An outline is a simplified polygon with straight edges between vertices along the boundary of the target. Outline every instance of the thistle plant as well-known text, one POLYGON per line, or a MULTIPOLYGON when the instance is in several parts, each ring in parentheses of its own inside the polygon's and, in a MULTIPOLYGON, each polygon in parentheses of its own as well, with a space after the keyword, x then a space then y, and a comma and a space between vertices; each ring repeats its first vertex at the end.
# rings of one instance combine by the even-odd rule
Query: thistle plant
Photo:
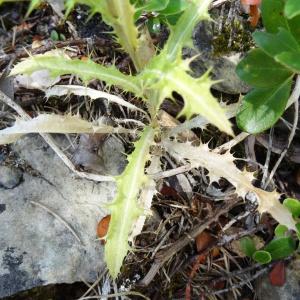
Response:
MULTIPOLYGON (((154 147, 162 149, 161 154, 165 151, 182 162, 190 162, 192 167, 196 168, 201 166, 208 169, 211 182, 223 177, 227 178, 234 186, 238 194, 243 197, 248 193, 256 194, 259 212, 269 212, 280 222, 291 229, 295 229, 295 222, 288 210, 279 203, 279 195, 276 191, 266 192, 254 187, 251 182, 254 174, 240 171, 235 165, 233 156, 228 152, 224 154, 211 150, 205 145, 196 148, 190 144, 171 141, 159 125, 159 112, 162 102, 167 98, 173 99, 173 92, 176 92, 184 98, 184 106, 178 116, 184 116, 188 119, 197 114, 201 115, 220 130, 232 136, 232 128, 224 110, 210 92, 211 86, 215 83, 209 77, 208 72, 199 78, 193 78, 190 74, 190 59, 185 60, 181 57, 183 47, 190 46, 193 29, 199 21, 209 19, 208 8, 212 0, 188 0, 186 6, 175 26, 170 27, 170 35, 162 50, 154 51, 146 28, 138 28, 135 23, 135 17, 142 7, 137 8, 130 0, 66 0, 65 5, 68 14, 76 4, 84 4, 90 6, 91 14, 100 13, 104 21, 113 28, 112 34, 121 47, 130 57, 135 68, 130 75, 121 73, 115 66, 106 66, 98 64, 89 59, 84 61, 77 59, 70 59, 66 54, 57 52, 32 56, 16 64, 9 75, 30 74, 39 70, 48 70, 52 76, 71 74, 78 76, 86 86, 90 80, 97 79, 105 82, 107 86, 117 86, 124 91, 132 93, 147 106, 148 122, 138 134, 139 138, 135 141, 133 152, 127 157, 128 163, 123 173, 115 178, 117 186, 117 192, 114 200, 108 207, 111 213, 111 220, 106 238, 105 251, 105 260, 112 278, 116 278, 119 273, 125 257, 130 249, 128 241, 131 236, 136 221, 147 213, 139 200, 145 188, 151 187, 152 194, 156 193, 151 176, 145 172, 146 163, 154 160, 155 155, 152 150, 154 147)), ((27 122, 27 131, 21 129, 20 123, 10 128, 0 131, 0 143, 14 142, 21 134, 31 132, 47 132, 47 128, 42 126, 43 119, 39 116, 27 122), (34 129, 34 122, 38 123, 39 127, 34 129)), ((116 131, 126 134, 125 128, 113 128, 99 124, 95 127, 82 123, 85 129, 78 132, 106 132, 111 133, 116 131)), ((35 7, 38 1, 32 1, 31 9, 35 7)), ((59 127, 48 132, 60 132, 59 127)), ((53 116, 44 117, 48 123, 53 116)), ((70 126, 68 132, 77 132, 70 126)))

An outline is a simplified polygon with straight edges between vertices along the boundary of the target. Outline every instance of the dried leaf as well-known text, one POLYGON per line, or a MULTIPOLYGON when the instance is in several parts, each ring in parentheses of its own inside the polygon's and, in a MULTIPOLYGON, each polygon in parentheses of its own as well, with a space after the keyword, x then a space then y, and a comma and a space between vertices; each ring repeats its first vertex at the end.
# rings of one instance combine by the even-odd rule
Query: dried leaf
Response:
POLYGON ((196 243, 197 251, 200 252, 204 250, 210 246, 215 240, 215 238, 207 231, 203 231, 203 232, 199 234, 196 238, 196 243))
MULTIPOLYGON (((97 226, 97 236, 101 239, 103 239, 106 235, 108 230, 111 217, 112 216, 108 215, 101 219, 97 226)), ((103 244, 105 243, 103 240, 103 244)))
POLYGON ((203 144, 198 147, 194 147, 189 143, 182 143, 167 141, 163 141, 163 145, 169 152, 173 156, 179 161, 186 163, 188 161, 194 168, 203 167, 209 171, 208 176, 211 182, 217 181, 221 178, 226 178, 236 189, 236 193, 243 198, 248 194, 255 195, 258 202, 258 211, 261 213, 270 213, 275 220, 291 229, 296 230, 295 221, 288 209, 279 202, 280 194, 275 191, 270 192, 262 190, 252 185, 252 181, 254 178, 253 173, 239 170, 234 163, 235 158, 228 150, 225 154, 221 154, 209 149, 207 144, 203 144))
POLYGON ((60 77, 59 76, 55 78, 51 77, 48 70, 38 70, 40 71, 36 71, 29 75, 25 74, 26 75, 17 75, 15 78, 16 87, 18 88, 23 87, 27 89, 34 89, 45 90, 51 86, 59 82, 60 81, 60 77))
POLYGON ((285 275, 285 265, 283 261, 278 261, 273 267, 269 274, 269 278, 270 282, 273 286, 282 286, 284 285, 286 280, 285 275))
POLYGON ((143 110, 128 102, 124 100, 119 96, 118 96, 101 91, 86 87, 74 85, 56 85, 46 91, 46 97, 48 98, 52 96, 61 96, 65 95, 72 94, 79 96, 86 96, 94 100, 97 99, 106 99, 110 102, 112 102, 126 107, 132 110, 137 110, 142 112, 146 114, 143 110))
MULTIPOLYGON (((153 197, 157 193, 155 181, 150 177, 146 176, 145 182, 141 190, 140 195, 138 201, 139 207, 145 211, 145 214, 140 216, 139 217, 135 222, 132 227, 132 231, 129 237, 129 241, 133 241, 134 237, 135 237, 141 233, 145 222, 146 221, 146 217, 147 211, 150 212, 153 197)), ((147 173, 151 173, 151 174, 160 172, 161 170, 161 166, 160 157, 158 156, 153 156, 151 162, 150 166, 146 169, 147 173)))
POLYGON ((14 125, 11 127, 6 128, 0 131, 0 144, 6 144, 14 142, 24 134, 35 133, 128 133, 133 131, 120 127, 115 128, 99 122, 94 124, 85 120, 84 120, 77 116, 73 116, 69 115, 65 116, 45 114, 41 114, 36 117, 30 120, 17 119, 14 125))

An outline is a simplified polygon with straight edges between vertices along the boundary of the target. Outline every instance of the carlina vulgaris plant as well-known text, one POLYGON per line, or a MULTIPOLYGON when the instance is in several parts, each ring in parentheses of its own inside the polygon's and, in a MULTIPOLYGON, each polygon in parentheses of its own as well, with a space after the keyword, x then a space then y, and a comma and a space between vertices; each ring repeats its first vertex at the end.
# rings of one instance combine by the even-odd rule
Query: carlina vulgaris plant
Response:
MULTIPOLYGON (((212 0, 190 0, 174 26, 170 26, 170 35, 162 50, 153 51, 153 46, 147 29, 139 30, 135 23, 137 11, 142 7, 137 8, 128 0, 103 0, 99 1, 89 0, 66 0, 67 14, 71 11, 76 4, 84 4, 90 6, 91 14, 100 13, 104 21, 113 28, 113 32, 115 39, 129 55, 137 72, 133 75, 126 75, 122 73, 114 66, 104 66, 96 63, 89 59, 84 61, 77 59, 71 59, 65 54, 58 51, 29 57, 15 65, 10 75, 29 74, 39 70, 48 70, 52 76, 71 74, 77 75, 85 83, 93 79, 103 80, 108 86, 113 85, 121 87, 124 91, 131 92, 146 104, 149 116, 149 124, 145 125, 134 145, 134 151, 127 157, 128 163, 122 174, 114 178, 117 185, 117 193, 112 203, 108 205, 111 213, 111 218, 105 245, 105 260, 112 278, 116 278, 119 273, 125 257, 130 249, 128 241, 136 221, 145 214, 145 209, 139 204, 138 200, 146 186, 152 186, 151 192, 155 192, 152 180, 145 172, 146 163, 154 160, 154 155, 151 151, 154 144, 162 148, 181 161, 189 161, 193 167, 203 166, 208 169, 211 182, 222 177, 227 178, 236 188, 238 195, 245 197, 246 193, 251 192, 257 195, 259 202, 258 208, 260 212, 270 212, 277 220, 291 229, 295 229, 295 223, 290 213, 278 202, 279 194, 274 191, 268 192, 255 188, 252 184, 253 174, 241 171, 234 165, 234 157, 228 152, 221 154, 211 150, 205 145, 195 147, 188 143, 171 142, 162 132, 159 123, 159 109, 164 99, 172 97, 174 91, 184 98, 184 105, 179 115, 189 118, 196 114, 202 115, 208 121, 229 135, 233 135, 230 123, 219 103, 211 94, 210 89, 214 83, 206 72, 201 78, 193 78, 189 73, 190 60, 182 60, 182 48, 191 45, 192 31, 199 21, 209 19, 208 10, 212 0)), ((13 142, 24 133, 40 131, 32 129, 36 118, 23 124, 27 131, 18 127, 18 132, 14 131, 15 126, 0 131, 0 143, 13 142)), ((82 120, 80 132, 103 131, 112 132, 113 128, 102 126, 94 127, 82 120)), ((76 132, 76 128, 69 127, 70 132, 76 132)), ((71 125, 75 126, 76 122, 71 118, 71 125)), ((56 129, 48 132, 60 132, 56 129)), ((44 121, 40 118, 39 126, 44 121)), ((48 116, 47 121, 52 118, 48 116)))

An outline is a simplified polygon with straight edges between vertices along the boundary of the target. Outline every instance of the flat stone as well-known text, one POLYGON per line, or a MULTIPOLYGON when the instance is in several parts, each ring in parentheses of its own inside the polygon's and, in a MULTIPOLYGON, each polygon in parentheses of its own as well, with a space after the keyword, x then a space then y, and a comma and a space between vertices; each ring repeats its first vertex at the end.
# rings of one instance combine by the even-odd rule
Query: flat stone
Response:
POLYGON ((11 295, 19 291, 30 289, 36 286, 60 283, 71 283, 84 280, 88 282, 92 282, 97 279, 97 274, 104 268, 103 255, 103 247, 100 242, 96 240, 96 229, 98 221, 108 213, 102 205, 112 200, 115 193, 115 184, 108 182, 97 183, 79 178, 74 175, 44 142, 38 135, 24 137, 11 147, 17 156, 28 165, 33 172, 24 172, 22 181, 12 189, 0 189, 0 298, 11 295), (66 226, 66 224, 72 228, 78 237, 78 240, 66 226))
POLYGON ((10 189, 15 188, 20 182, 22 178, 22 172, 16 168, 2 165, 1 167, 0 165, 0 187, 10 189))

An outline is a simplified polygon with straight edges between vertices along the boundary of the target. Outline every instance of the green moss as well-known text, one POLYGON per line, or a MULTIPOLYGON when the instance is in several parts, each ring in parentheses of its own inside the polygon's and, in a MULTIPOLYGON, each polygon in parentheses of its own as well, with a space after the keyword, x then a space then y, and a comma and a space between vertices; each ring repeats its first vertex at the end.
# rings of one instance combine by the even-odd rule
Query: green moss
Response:
POLYGON ((212 42, 213 46, 213 56, 217 57, 228 54, 232 52, 247 52, 250 48, 254 46, 254 43, 251 34, 251 32, 246 24, 238 20, 235 20, 229 24, 224 24, 222 27, 222 31, 216 35, 215 34, 212 42), (231 43, 229 42, 231 38, 231 43))

